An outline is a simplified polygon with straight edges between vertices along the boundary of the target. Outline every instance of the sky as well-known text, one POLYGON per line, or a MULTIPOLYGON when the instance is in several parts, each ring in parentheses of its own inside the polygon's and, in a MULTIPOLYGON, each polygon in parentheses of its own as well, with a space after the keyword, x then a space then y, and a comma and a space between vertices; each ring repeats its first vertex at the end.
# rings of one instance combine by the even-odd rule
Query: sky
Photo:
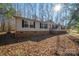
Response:
MULTIPOLYGON (((12 7, 15 8, 18 13, 21 14, 21 16, 26 18, 32 18, 36 16, 38 20, 41 20, 43 16, 43 20, 51 20, 54 21, 56 23, 58 22, 58 23, 61 23, 60 19, 61 20, 61 17, 63 19, 64 15, 67 13, 64 14, 64 11, 63 11, 63 4, 56 4, 56 3, 12 3, 12 7), (60 5, 61 8, 60 9, 58 12, 54 10, 55 7, 56 5, 60 5), (62 13, 63 12, 63 14, 62 13), (64 15, 63 14, 64 14, 64 15)), ((64 21, 64 24, 66 24, 67 23, 67 21, 64 21)), ((57 9, 59 9, 57 8, 57 9)))
MULTIPOLYGON (((36 15, 38 19, 42 19, 42 15, 41 17, 42 14, 44 19, 42 20, 48 20, 48 17, 50 21, 51 20, 55 22, 56 24, 57 22, 61 23, 60 19, 62 18, 62 20, 64 16, 65 17, 62 13, 62 15, 59 15, 63 12, 64 14, 63 8, 63 4, 51 3, 13 3, 12 5, 16 10, 20 12, 21 16, 27 18, 33 18, 31 17, 36 15), (61 8, 60 11, 56 12, 54 9, 56 5, 60 5, 61 8), (48 11, 49 11, 49 12, 48 13, 48 11), (50 16, 49 17, 49 15, 50 15, 50 16)), ((67 20, 65 20, 63 24, 65 25, 67 22, 67 20)))
MULTIPOLYGON (((36 14, 38 17, 40 12, 41 14, 42 8, 43 8, 45 12, 46 7, 48 10, 51 10, 52 6, 51 8, 51 4, 37 4, 31 3, 33 4, 28 3, 24 4, 25 3, 15 3, 13 4, 16 9, 17 10, 21 12, 22 12, 22 16, 24 16, 30 13, 32 13, 30 15, 35 13, 36 11, 36 14), (32 9, 34 10, 32 11, 31 12, 32 9), (29 10, 30 10, 30 12, 28 12, 29 10), (32 7, 31 8, 31 6, 32 6, 32 7), (24 15, 24 13, 25 13, 25 14, 24 15)), ((43 14, 43 13, 42 12, 42 14, 43 14)))

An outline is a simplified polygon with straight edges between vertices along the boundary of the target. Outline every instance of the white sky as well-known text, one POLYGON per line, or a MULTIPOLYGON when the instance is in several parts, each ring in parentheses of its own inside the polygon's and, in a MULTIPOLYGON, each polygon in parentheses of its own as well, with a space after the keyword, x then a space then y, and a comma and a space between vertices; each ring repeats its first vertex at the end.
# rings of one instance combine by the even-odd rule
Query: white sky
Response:
POLYGON ((51 1, 47 0, 27 0, 29 1, 25 0, 0 0, 0 3, 79 3, 79 0, 49 0, 51 1))

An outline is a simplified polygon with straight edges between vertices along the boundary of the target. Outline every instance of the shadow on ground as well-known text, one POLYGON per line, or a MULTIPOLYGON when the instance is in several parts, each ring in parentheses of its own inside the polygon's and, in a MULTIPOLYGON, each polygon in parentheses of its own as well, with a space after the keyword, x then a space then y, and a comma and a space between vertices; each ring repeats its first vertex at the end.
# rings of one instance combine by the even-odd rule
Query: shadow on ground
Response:
POLYGON ((79 38, 75 37, 71 35, 68 35, 70 36, 66 36, 76 44, 79 46, 79 38))
MULTIPOLYGON (((79 38, 75 37, 71 35, 67 36, 71 41, 75 43, 76 46, 78 46, 77 49, 77 54, 75 55, 79 56, 79 49, 78 51, 79 43, 79 38)), ((71 55, 71 54, 70 53, 70 55, 71 55)))
POLYGON ((28 38, 29 37, 23 38, 15 38, 15 35, 14 34, 10 34, 0 35, 0 46, 11 44, 22 42, 29 41, 29 40, 32 41, 38 42, 42 40, 44 40, 51 37, 64 34, 68 34, 66 33, 61 33, 57 34, 51 33, 47 35, 36 36, 32 36, 28 38))

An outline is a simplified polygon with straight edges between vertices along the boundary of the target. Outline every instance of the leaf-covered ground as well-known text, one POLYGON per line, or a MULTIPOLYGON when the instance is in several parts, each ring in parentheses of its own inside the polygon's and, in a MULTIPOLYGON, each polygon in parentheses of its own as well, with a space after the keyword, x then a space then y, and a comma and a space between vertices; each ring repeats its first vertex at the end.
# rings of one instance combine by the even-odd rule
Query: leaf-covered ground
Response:
POLYGON ((21 56, 22 54, 22 56, 26 55, 33 56, 31 55, 37 56, 39 55, 40 56, 42 55, 45 56, 49 55, 47 56, 56 55, 77 55, 78 53, 78 44, 75 44, 77 43, 72 40, 79 40, 77 39, 73 39, 73 37, 69 35, 65 34, 66 35, 59 35, 46 38, 45 37, 42 41, 41 39, 40 41, 41 37, 34 39, 38 41, 30 40, 29 40, 22 42, 20 42, 12 44, 4 45, 0 46, 0 55, 8 55, 12 56, 17 55, 21 56))

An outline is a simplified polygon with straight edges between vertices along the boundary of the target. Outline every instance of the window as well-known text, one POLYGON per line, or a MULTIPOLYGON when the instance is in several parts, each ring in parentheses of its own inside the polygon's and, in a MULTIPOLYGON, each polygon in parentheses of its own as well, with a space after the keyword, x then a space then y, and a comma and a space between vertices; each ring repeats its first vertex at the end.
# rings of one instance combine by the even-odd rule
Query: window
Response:
POLYGON ((40 28, 43 28, 43 23, 40 23, 40 28))
POLYGON ((56 30, 58 27, 58 25, 56 25, 55 28, 56 30))
POLYGON ((40 23, 40 28, 46 28, 44 29, 48 28, 47 24, 40 23))
POLYGON ((44 24, 44 27, 45 29, 48 28, 47 24, 44 24))
POLYGON ((23 29, 24 27, 28 27, 28 22, 26 20, 22 20, 22 25, 23 29))
POLYGON ((35 28, 35 22, 30 22, 30 28, 35 28))
POLYGON ((56 28, 55 27, 54 23, 53 25, 52 23, 52 29, 56 28))

